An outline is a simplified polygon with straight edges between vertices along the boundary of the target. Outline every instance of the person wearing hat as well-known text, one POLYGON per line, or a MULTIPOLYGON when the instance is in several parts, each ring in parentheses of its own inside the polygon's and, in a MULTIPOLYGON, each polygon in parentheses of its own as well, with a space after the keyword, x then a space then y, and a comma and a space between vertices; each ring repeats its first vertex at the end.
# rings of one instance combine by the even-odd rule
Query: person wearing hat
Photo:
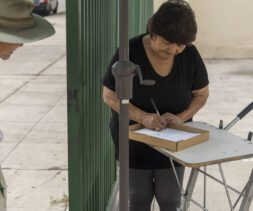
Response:
POLYGON ((17 48, 22 46, 24 43, 28 43, 36 41, 41 40, 48 37, 54 35, 55 31, 52 25, 45 19, 38 15, 32 13, 34 8, 34 4, 32 0, 0 0, 0 55, 1 59, 7 60, 10 56, 17 48))
MULTIPOLYGON (((32 13, 34 6, 34 2, 31 0, 0 0, 0 58, 3 60, 8 60, 13 52, 20 47, 25 43, 35 42, 51 36, 55 34, 55 30, 53 26, 45 19, 37 15, 32 13)), ((6 211, 6 186, 0 165, 0 211, 6 211)))

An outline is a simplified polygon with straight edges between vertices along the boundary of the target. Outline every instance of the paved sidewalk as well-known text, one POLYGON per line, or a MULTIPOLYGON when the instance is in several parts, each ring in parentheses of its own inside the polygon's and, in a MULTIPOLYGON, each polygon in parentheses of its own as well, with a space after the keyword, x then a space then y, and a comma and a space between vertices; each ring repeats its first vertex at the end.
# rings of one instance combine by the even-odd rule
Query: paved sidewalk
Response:
MULTIPOLYGON (((5 139, 0 145, 0 161, 3 168, 8 186, 8 211, 65 211, 67 195, 67 148, 66 71, 65 26, 65 14, 59 14, 48 18, 55 26, 57 32, 56 36, 43 41, 27 45, 15 52, 11 60, 6 62, 0 60, 0 128, 4 131, 5 139)), ((253 60, 206 60, 210 78, 210 98, 205 108, 201 110, 195 119, 205 121, 214 125, 218 125, 220 119, 224 120, 225 125, 231 120, 249 103, 253 101, 253 60)), ((229 184, 233 184, 239 189, 243 186, 253 166, 253 159, 243 160, 243 161, 224 164, 225 172, 229 184)), ((229 208, 224 189, 220 186, 208 180, 208 186, 209 190, 207 203, 210 211, 225 211, 229 208)), ((253 130, 253 111, 230 131, 243 137, 247 136, 248 131, 253 130)), ((202 181, 198 182, 194 195, 196 199, 202 200, 202 181)), ((208 168, 213 175, 218 175, 218 168, 214 166, 208 168)), ((192 211, 200 210, 193 206, 192 211)), ((190 174, 188 169, 186 175, 190 174)))
POLYGON ((67 181, 67 137, 66 82, 66 60, 65 37, 65 14, 60 14, 47 18, 55 25, 57 34, 53 37, 33 44, 26 45, 22 48, 16 51, 13 56, 9 61, 0 61, 0 129, 4 131, 5 137, 4 142, 0 144, 0 160, 8 187, 8 211, 32 211, 36 210, 45 211, 66 211, 67 181))

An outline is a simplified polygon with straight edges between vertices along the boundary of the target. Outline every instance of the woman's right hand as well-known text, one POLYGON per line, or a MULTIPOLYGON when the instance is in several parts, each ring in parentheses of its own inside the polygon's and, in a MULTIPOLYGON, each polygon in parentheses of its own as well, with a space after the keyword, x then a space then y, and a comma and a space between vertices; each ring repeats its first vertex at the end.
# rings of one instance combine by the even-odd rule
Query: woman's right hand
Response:
POLYGON ((143 115, 141 123, 145 128, 151 129, 155 130, 160 131, 166 128, 167 124, 166 119, 163 117, 153 113, 147 113, 143 115))

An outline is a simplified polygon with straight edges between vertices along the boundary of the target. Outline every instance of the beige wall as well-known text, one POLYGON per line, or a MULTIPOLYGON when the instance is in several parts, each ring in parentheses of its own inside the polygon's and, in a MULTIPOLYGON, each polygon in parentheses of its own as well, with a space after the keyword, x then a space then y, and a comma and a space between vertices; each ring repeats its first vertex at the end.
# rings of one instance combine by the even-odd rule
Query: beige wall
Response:
MULTIPOLYGON (((198 25, 198 32, 197 39, 195 43, 204 58, 253 58, 253 0, 188 0, 195 12, 198 25)), ((165 0, 155 0, 155 11, 158 7, 165 0)))

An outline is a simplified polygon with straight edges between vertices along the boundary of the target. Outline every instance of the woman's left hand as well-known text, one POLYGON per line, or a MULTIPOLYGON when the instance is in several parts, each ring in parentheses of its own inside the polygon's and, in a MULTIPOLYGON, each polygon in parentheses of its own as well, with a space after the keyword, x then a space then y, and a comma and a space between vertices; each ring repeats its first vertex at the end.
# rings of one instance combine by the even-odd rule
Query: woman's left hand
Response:
POLYGON ((171 125, 180 124, 184 123, 184 120, 178 116, 171 113, 165 113, 161 116, 164 117, 166 119, 167 125, 171 125))

